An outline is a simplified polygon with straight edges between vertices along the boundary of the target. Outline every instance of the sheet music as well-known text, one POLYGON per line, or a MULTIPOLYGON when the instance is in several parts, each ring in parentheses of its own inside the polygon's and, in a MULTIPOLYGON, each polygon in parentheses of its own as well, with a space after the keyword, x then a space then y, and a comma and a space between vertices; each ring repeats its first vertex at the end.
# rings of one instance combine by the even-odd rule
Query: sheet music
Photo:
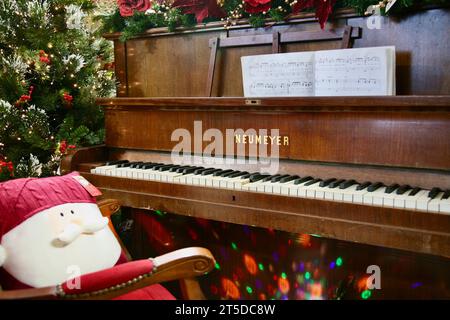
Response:
POLYGON ((315 55, 315 96, 362 96, 385 95, 395 95, 395 74, 394 70, 395 62, 395 47, 373 47, 370 48, 317 51, 315 55))
POLYGON ((303 52, 299 53, 275 54, 242 57, 241 60, 243 73, 244 95, 246 97, 294 96, 314 96, 314 52, 303 52))
POLYGON ((241 58, 243 75, 244 97, 251 97, 314 96, 361 96, 384 95, 395 95, 395 47, 377 47, 353 49, 329 50, 309 52, 247 56, 241 58))

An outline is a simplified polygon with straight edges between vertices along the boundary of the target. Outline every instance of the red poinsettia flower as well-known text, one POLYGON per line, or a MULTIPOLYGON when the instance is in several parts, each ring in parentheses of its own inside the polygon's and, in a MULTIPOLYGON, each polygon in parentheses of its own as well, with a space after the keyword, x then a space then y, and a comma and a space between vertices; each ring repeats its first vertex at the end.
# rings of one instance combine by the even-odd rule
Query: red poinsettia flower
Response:
POLYGON ((271 7, 271 0, 244 0, 245 4, 244 9, 247 13, 255 14, 256 13, 267 12, 271 7))
POLYGON ((337 0, 298 0, 297 4, 292 7, 292 11, 294 14, 304 9, 309 8, 316 8, 316 18, 318 18, 321 28, 323 29, 328 18, 332 11, 333 7, 337 0))
POLYGON ((117 2, 121 16, 126 17, 132 16, 133 15, 135 11, 144 12, 150 8, 151 6, 151 1, 149 0, 118 0, 117 2))
POLYGON ((217 0, 175 0, 172 5, 173 8, 180 8, 183 14, 194 14, 196 17, 198 23, 202 23, 205 18, 209 17, 220 18, 225 17, 225 12, 221 9, 217 3, 217 0))

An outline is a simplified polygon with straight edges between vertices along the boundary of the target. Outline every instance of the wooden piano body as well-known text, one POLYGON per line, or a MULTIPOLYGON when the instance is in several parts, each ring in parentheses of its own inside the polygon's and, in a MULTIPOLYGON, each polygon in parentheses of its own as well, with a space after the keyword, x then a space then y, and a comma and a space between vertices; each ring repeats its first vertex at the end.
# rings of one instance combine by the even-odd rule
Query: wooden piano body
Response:
MULTIPOLYGON (((298 233, 315 234, 330 238, 439 256, 445 259, 450 258, 450 215, 438 213, 291 197, 278 195, 103 176, 90 173, 91 169, 110 160, 120 160, 172 163, 171 151, 178 142, 170 139, 175 129, 183 128, 194 136, 194 121, 201 121, 202 133, 214 127, 224 133, 228 129, 279 129, 279 136, 288 137, 289 144, 279 145, 279 173, 306 175, 321 178, 341 178, 359 181, 380 181, 386 184, 396 183, 429 189, 436 187, 450 190, 450 109, 449 34, 440 26, 449 24, 450 12, 444 9, 433 9, 402 17, 394 17, 384 21, 382 30, 368 30, 364 19, 344 10, 327 28, 334 28, 349 25, 362 27, 362 38, 354 40, 354 47, 393 45, 397 47, 397 97, 336 97, 243 99, 242 95, 239 57, 243 55, 270 53, 271 46, 257 46, 222 50, 214 80, 213 92, 218 98, 204 98, 210 50, 208 40, 218 36, 235 37, 277 32, 314 31, 319 27, 308 13, 288 23, 265 29, 252 29, 247 26, 238 26, 227 31, 214 27, 199 27, 193 31, 168 34, 163 30, 156 30, 122 44, 115 35, 109 35, 115 45, 116 71, 119 81, 118 98, 99 99, 98 103, 105 109, 106 145, 79 149, 62 160, 62 173, 78 170, 108 197, 120 199, 123 206, 135 209, 158 210, 189 216, 298 233), (440 22, 429 25, 430 17, 440 22)), ((338 41, 319 42, 282 45, 283 52, 337 47, 338 41)), ((259 171, 261 165, 225 164, 210 165, 216 167, 259 171)), ((204 149, 211 141, 203 141, 200 150, 204 149)), ((202 159, 201 151, 195 155, 202 159)))

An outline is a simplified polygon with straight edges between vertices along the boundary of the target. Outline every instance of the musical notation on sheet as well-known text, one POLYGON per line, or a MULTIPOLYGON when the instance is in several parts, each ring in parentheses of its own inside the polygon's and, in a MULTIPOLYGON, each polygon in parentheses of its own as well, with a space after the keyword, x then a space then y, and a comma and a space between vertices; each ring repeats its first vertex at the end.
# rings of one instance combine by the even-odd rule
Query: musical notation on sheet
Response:
POLYGON ((375 47, 371 48, 332 50, 312 52, 277 54, 242 57, 242 63, 244 90, 244 96, 249 97, 290 96, 331 96, 384 95, 395 95, 395 47, 375 47))
POLYGON ((313 53, 299 53, 277 54, 254 56, 242 57, 242 62, 244 82, 244 95, 247 97, 287 96, 309 96, 314 95, 314 64, 313 53))
POLYGON ((394 69, 395 55, 395 49, 392 47, 376 47, 372 48, 351 49, 337 50, 317 51, 315 55, 315 96, 330 96, 391 95, 395 93, 394 69))

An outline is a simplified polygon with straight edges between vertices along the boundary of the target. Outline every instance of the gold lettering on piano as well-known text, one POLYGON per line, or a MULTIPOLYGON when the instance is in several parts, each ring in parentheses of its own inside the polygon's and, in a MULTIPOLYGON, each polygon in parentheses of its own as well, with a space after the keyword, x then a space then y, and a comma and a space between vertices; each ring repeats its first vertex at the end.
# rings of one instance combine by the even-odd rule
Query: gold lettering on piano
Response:
POLYGON ((235 137, 235 143, 238 144, 261 144, 268 145, 289 146, 289 136, 282 136, 260 135, 253 135, 239 134, 235 134, 234 139, 235 137))

